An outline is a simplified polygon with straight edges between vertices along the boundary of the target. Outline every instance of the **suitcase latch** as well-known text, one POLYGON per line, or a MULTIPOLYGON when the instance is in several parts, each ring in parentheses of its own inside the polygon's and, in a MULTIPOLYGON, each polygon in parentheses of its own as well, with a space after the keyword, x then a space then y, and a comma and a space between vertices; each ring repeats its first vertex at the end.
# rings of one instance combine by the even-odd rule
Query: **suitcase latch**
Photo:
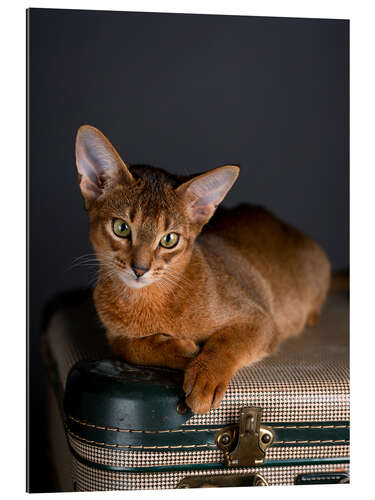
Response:
POLYGON ((216 437, 216 444, 224 453, 226 465, 238 467, 249 466, 256 466, 264 464, 265 453, 267 449, 272 443, 274 439, 274 434, 271 428, 260 425, 262 410, 258 408, 242 407, 240 414, 240 421, 238 425, 231 425, 224 428, 219 431, 216 437))

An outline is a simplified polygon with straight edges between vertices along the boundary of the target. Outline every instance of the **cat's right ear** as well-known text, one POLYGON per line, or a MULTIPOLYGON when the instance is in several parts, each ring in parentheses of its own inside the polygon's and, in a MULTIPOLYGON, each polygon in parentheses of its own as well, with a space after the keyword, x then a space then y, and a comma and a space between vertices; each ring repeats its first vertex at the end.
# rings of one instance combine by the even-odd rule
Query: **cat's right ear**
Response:
POLYGON ((129 184, 135 181, 128 168, 107 138, 97 128, 87 125, 83 125, 78 129, 76 140, 76 163, 79 176, 80 189, 85 200, 85 206, 88 209, 94 201, 106 191, 113 188, 116 184, 129 184))

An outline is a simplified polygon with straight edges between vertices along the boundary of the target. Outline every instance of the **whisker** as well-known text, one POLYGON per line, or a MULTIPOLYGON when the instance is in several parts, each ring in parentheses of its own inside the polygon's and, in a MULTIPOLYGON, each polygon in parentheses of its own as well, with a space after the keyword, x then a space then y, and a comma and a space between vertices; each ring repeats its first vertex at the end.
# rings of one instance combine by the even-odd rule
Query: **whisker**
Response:
POLYGON ((165 271, 165 274, 170 276, 171 278, 176 279, 177 279, 183 283, 190 285, 193 285, 193 283, 187 278, 179 273, 176 272, 168 269, 168 270, 165 271))
POLYGON ((164 276, 163 274, 163 279, 164 279, 169 283, 174 286, 179 288, 181 290, 187 294, 188 292, 184 286, 178 282, 174 281, 174 279, 166 274, 164 276))
POLYGON ((171 292, 170 287, 164 282, 162 278, 156 281, 155 282, 155 283, 158 287, 160 285, 169 295, 171 292))
POLYGON ((190 285, 193 285, 192 281, 184 276, 182 274, 168 269, 167 271, 166 269, 166 274, 168 274, 172 277, 176 279, 179 279, 180 281, 190 285))
POLYGON ((77 267, 100 266, 102 262, 109 262, 112 258, 109 253, 102 252, 93 253, 85 254, 75 258, 72 262, 69 267, 67 267, 66 271, 69 271, 77 267))

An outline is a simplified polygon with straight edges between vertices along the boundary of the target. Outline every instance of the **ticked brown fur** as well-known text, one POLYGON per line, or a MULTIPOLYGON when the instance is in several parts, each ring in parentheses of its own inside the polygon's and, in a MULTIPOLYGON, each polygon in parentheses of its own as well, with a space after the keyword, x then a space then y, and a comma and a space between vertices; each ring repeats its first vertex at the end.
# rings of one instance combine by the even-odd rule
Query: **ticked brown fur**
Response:
POLYGON ((240 367, 255 362, 273 351, 283 339, 297 334, 317 320, 329 287, 330 265, 325 253, 315 242, 260 207, 244 205, 231 210, 219 209, 211 220, 217 207, 237 178, 239 167, 226 166, 189 178, 174 176, 153 167, 127 167, 107 139, 95 128, 83 125, 78 132, 76 151, 80 185, 89 215, 91 240, 100 264, 99 276, 94 293, 95 305, 114 353, 131 363, 163 366, 185 370, 184 385, 187 403, 195 413, 204 413, 219 406, 231 378, 240 367), (113 233, 112 221, 117 218, 126 221, 131 229, 131 238, 120 238, 113 233), (160 246, 160 239, 169 232, 177 233, 181 238, 175 248, 167 249, 160 246), (142 275, 135 274, 139 268, 142 275))

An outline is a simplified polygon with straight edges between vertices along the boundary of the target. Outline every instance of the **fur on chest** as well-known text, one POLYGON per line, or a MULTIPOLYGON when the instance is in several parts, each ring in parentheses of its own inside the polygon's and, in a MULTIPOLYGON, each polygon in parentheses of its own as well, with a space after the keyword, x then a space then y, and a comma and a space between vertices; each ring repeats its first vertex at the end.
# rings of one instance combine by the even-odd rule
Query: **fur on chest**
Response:
POLYGON ((100 318, 106 328, 108 333, 114 335, 124 335, 128 337, 142 337, 157 333, 161 333, 174 334, 180 330, 183 323, 184 309, 173 297, 162 297, 151 294, 147 294, 135 296, 127 293, 120 294, 116 294, 111 290, 100 286, 95 289, 94 295, 95 305, 100 318))

